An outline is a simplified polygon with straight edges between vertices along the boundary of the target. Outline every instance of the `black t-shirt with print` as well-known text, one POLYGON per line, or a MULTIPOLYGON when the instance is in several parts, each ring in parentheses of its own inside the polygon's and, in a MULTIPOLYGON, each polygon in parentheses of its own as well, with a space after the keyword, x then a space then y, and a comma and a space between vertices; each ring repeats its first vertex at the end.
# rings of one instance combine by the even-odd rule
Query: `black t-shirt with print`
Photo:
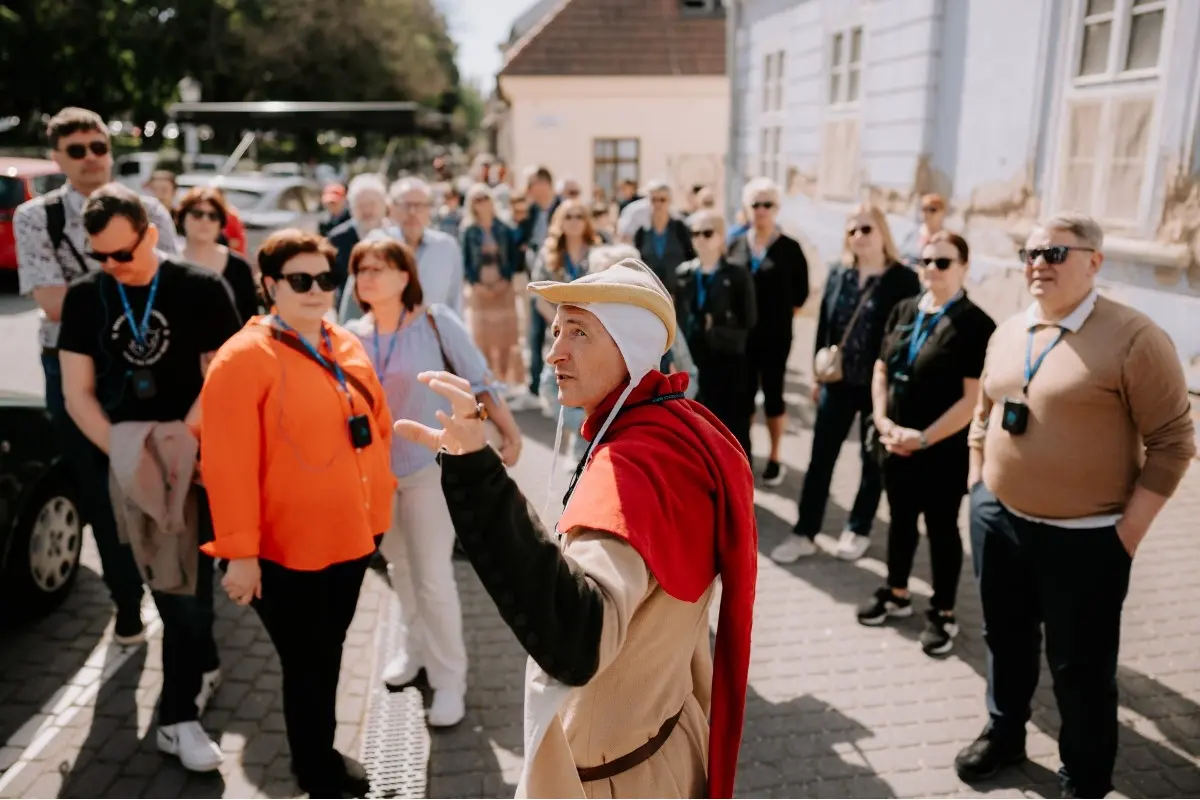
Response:
MULTIPOLYGON (((158 285, 144 343, 137 342, 114 278, 100 270, 79 278, 69 286, 63 305, 59 349, 92 357, 96 376, 96 396, 112 422, 137 421, 168 421, 184 419, 200 392, 203 382, 201 355, 215 351, 242 326, 228 284, 213 271, 165 259, 160 264, 158 285), (153 392, 146 392, 144 379, 148 374, 153 392), (142 382, 141 398, 134 381, 142 382)), ((123 287, 137 325, 143 320, 151 286, 127 286, 123 287)))
MULTIPOLYGON (((911 367, 905 365, 918 311, 919 296, 906 299, 895 306, 887 322, 880 357, 888 367, 889 385, 888 417, 897 424, 919 430, 925 429, 962 398, 964 379, 978 379, 982 372, 988 342, 996 326, 992 318, 964 295, 948 308, 929 335, 911 367), (907 380, 898 379, 897 373, 907 374, 907 380)), ((937 449, 966 449, 966 429, 933 447, 937 449)), ((931 315, 926 315, 923 327, 928 329, 931 315)))

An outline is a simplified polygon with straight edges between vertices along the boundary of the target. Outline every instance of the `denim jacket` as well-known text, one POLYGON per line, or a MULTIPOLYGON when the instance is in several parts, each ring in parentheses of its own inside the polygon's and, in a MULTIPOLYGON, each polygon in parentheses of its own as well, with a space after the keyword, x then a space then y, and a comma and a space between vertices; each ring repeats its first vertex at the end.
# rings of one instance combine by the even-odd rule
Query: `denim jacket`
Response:
MULTIPOLYGON (((518 254, 516 244, 516 230, 499 219, 494 219, 491 226, 491 233, 496 243, 500 274, 508 281, 518 269, 518 254)), ((472 284, 478 283, 483 259, 483 229, 477 224, 472 224, 463 231, 461 240, 464 268, 464 275, 467 281, 472 284)))

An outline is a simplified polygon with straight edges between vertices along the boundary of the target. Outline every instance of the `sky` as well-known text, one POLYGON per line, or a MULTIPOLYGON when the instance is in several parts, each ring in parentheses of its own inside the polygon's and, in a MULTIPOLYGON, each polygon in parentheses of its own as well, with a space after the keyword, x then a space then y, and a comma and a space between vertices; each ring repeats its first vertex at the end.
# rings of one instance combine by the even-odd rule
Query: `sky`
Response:
POLYGON ((513 21, 534 4, 535 0, 436 0, 437 5, 447 17, 451 35, 458 45, 458 66, 463 79, 479 86, 486 95, 494 86, 494 77, 500 66, 499 44, 506 40, 513 21))

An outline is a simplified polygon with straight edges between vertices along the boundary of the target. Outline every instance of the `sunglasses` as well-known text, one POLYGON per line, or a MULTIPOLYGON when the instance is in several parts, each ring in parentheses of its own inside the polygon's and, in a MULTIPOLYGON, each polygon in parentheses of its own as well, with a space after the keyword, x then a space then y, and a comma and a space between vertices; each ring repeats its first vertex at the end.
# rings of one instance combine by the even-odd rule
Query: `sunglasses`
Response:
POLYGON ((1064 263, 1071 251, 1095 252, 1095 248, 1067 246, 1052 246, 1052 247, 1028 249, 1022 248, 1019 252, 1019 257, 1026 265, 1033 265, 1039 258, 1043 258, 1047 264, 1056 265, 1064 263))
POLYGON ((125 249, 111 252, 101 252, 90 248, 87 253, 89 257, 102 264, 110 260, 120 263, 128 263, 133 260, 135 252, 142 243, 149 228, 144 226, 139 232, 136 240, 131 246, 125 249))
POLYGON ((870 225, 860 225, 862 226, 852 227, 847 230, 847 236, 852 237, 856 234, 860 233, 864 236, 869 236, 873 231, 873 227, 870 225))
POLYGON ((196 208, 191 208, 186 212, 189 217, 196 219, 207 219, 214 222, 220 222, 220 215, 215 211, 196 208))
POLYGON ((89 150, 96 156, 103 156, 109 153, 109 144, 105 141, 92 141, 86 145, 79 143, 67 145, 63 150, 72 160, 81 160, 85 158, 89 150))
POLYGON ((582 214, 573 213, 564 215, 564 221, 581 221, 585 220, 585 216, 582 214))
POLYGON ((767 209, 767 210, 775 208, 775 203, 772 201, 759 201, 752 204, 752 209, 767 209))
POLYGON ((660 204, 665 204, 669 202, 669 197, 654 197, 650 199, 652 203, 657 205, 660 204))
POLYGON ((929 205, 931 206, 925 206, 921 209, 924 213, 929 214, 936 213, 942 210, 940 207, 929 205))
POLYGON ((711 239, 715 235, 715 231, 711 229, 707 229, 705 230, 695 230, 691 231, 691 237, 694 238, 711 239))
POLYGON ((922 258, 921 263, 926 267, 935 267, 940 271, 944 271, 957 261, 951 258, 942 257, 940 258, 922 258))
POLYGON ((337 286, 337 282, 332 271, 326 271, 315 275, 310 273, 294 273, 282 275, 282 279, 286 281, 291 289, 298 294, 305 294, 311 291, 314 282, 322 292, 333 292, 337 286))

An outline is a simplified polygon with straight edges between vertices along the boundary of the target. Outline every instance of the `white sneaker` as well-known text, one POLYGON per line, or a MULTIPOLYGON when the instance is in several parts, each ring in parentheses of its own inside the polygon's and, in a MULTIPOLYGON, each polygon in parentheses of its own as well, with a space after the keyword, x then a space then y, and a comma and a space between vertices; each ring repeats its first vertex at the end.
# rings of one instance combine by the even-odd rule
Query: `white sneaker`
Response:
POLYGON ((508 403, 511 410, 515 412, 534 410, 539 410, 543 408, 540 398, 532 394, 527 391, 523 391, 515 395, 508 403))
POLYGON ((195 699, 198 716, 203 716, 207 706, 220 685, 222 676, 219 668, 206 672, 202 676, 201 688, 195 699))
POLYGON ((157 730, 157 747, 163 753, 177 756, 185 769, 195 772, 210 772, 218 769, 223 759, 220 747, 207 734, 198 721, 188 721, 175 724, 159 726, 157 730))
POLYGON ((801 558, 815 555, 818 551, 817 547, 811 539, 805 536, 793 533, 773 549, 769 557, 778 564, 791 564, 801 558))
POLYGON ((450 690, 443 689, 435 691, 430 709, 428 713, 428 724, 432 727, 451 727, 461 722, 465 715, 465 702, 463 694, 450 690))
POLYGON ((850 530, 846 530, 841 535, 835 553, 837 558, 848 561, 857 561, 864 556, 870 545, 870 540, 868 536, 861 536, 850 530))
POLYGON ((390 689, 400 689, 411 685, 416 679, 422 666, 411 659, 407 652, 401 652, 392 658, 383 674, 383 681, 390 689))

